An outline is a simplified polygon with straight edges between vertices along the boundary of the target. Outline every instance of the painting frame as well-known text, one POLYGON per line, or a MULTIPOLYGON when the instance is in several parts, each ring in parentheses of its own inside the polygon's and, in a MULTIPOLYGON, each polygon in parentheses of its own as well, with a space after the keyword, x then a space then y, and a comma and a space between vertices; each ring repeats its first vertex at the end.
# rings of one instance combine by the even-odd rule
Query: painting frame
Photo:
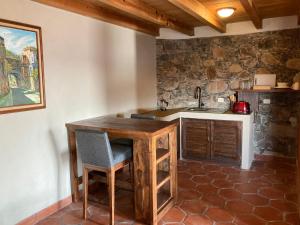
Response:
POLYGON ((36 45, 35 52, 37 76, 36 74, 35 77, 37 81, 34 83, 37 88, 38 98, 39 102, 28 103, 4 106, 0 105, 0 114, 12 113, 17 112, 32 110, 42 109, 46 108, 45 88, 44 67, 43 53, 42 36, 42 31, 41 27, 24 23, 3 19, 0 18, 0 28, 4 28, 8 29, 19 30, 24 32, 35 33, 35 41, 36 45))

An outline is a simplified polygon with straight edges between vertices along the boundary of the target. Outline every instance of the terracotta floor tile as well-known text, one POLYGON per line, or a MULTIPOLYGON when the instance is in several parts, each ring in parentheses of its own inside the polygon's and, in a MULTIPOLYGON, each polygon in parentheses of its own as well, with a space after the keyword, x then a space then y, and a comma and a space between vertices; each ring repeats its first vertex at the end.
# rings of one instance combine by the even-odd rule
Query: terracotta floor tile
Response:
POLYGON ((179 222, 183 221, 184 217, 185 217, 185 213, 181 210, 178 208, 171 208, 162 219, 162 221, 167 222, 179 222))
POLYGON ((284 182, 284 178, 283 178, 276 174, 267 174, 265 175, 261 178, 263 181, 270 182, 273 184, 283 184, 284 182))
POLYGON ((187 171, 189 167, 188 167, 186 162, 182 161, 178 161, 177 166, 177 168, 178 172, 182 172, 187 171))
MULTIPOLYGON (((299 224, 298 215, 295 211, 298 203, 296 183, 295 164, 277 157, 276 160, 269 160, 267 163, 263 161, 255 161, 251 170, 247 171, 231 166, 202 161, 202 162, 178 160, 178 203, 164 217, 157 225, 203 225, 207 224, 214 225, 295 225, 299 224)), ((96 190, 92 190, 88 198, 98 203, 90 201, 88 210, 89 214, 87 221, 82 220, 82 202, 74 203, 47 218, 38 224, 49 225, 53 224, 60 225, 97 225, 108 224, 109 216, 107 204, 108 199, 105 185, 100 185, 96 190)), ((115 211, 116 225, 142 225, 142 223, 134 222, 133 193, 123 190, 117 189, 116 194, 116 209, 115 211)), ((128 179, 128 172, 126 168, 123 172, 116 176, 121 180, 128 179)))
POLYGON ((100 216, 104 215, 108 216, 109 214, 109 210, 107 206, 99 205, 95 206, 93 205, 89 207, 88 206, 88 211, 89 215, 93 215, 97 214, 98 215, 102 215, 100 216))
POLYGON ((280 184, 273 184, 272 186, 277 189, 283 191, 285 193, 295 193, 297 192, 297 188, 296 185, 292 185, 280 184))
POLYGON ((296 213, 289 213, 291 214, 287 214, 285 217, 285 222, 287 222, 293 225, 298 225, 300 224, 299 215, 296 213))
POLYGON ((191 168, 196 168, 201 167, 202 169, 202 165, 207 164, 207 162, 201 161, 191 160, 191 161, 189 160, 185 160, 187 161, 182 161, 186 163, 185 165, 190 169, 191 168))
POLYGON ((213 222, 208 218, 204 216, 196 215, 190 215, 188 216, 187 216, 184 222, 185 225, 213 225, 213 222))
POLYGON ((72 210, 71 207, 72 203, 71 205, 64 208, 53 214, 48 217, 49 218, 58 218, 62 217, 65 213, 72 210))
POLYGON ((235 223, 229 222, 219 222, 215 223, 215 225, 235 225, 235 223))
POLYGON ((269 222, 268 225, 291 225, 289 223, 281 222, 269 222))
POLYGON ((227 179, 230 183, 231 182, 235 184, 244 183, 249 183, 251 179, 251 178, 246 177, 248 176, 243 176, 240 174, 230 174, 227 179))
POLYGON ((178 195, 178 200, 188 200, 199 199, 202 195, 198 192, 194 190, 190 190, 182 189, 184 190, 179 190, 178 195))
POLYGON ((239 215, 235 220, 236 224, 239 225, 264 225, 267 223, 264 220, 255 216, 250 214, 251 215, 239 215))
POLYGON ((201 184, 199 185, 198 185, 196 189, 197 189, 197 191, 204 194, 205 193, 215 193, 219 190, 218 189, 210 184, 201 184))
POLYGON ((214 186, 218 188, 231 188, 233 187, 233 183, 230 182, 224 179, 217 179, 213 181, 212 184, 214 186))
POLYGON ((243 194, 242 200, 243 199, 248 202, 255 206, 260 206, 267 205, 269 203, 269 199, 266 198, 258 195, 256 194, 243 194))
POLYGON ((239 200, 234 200, 232 201, 228 201, 226 204, 226 208, 230 210, 232 213, 237 214, 242 214, 240 213, 248 214, 246 213, 250 214, 252 212, 253 206, 246 202, 247 201, 239 200))
POLYGON ((134 201, 134 199, 133 192, 131 191, 122 190, 118 190, 118 191, 115 197, 115 201, 118 202, 118 205, 133 205, 134 201))
POLYGON ((207 209, 208 205, 204 201, 200 200, 191 200, 189 201, 184 201, 180 206, 181 209, 187 213, 194 214, 201 214, 207 209))
POLYGON ((273 186, 272 182, 270 182, 267 180, 260 178, 253 178, 249 180, 249 183, 257 185, 261 187, 269 187, 273 186))
POLYGON ((235 189, 241 192, 242 193, 257 193, 258 189, 260 186, 255 184, 245 183, 241 184, 237 184, 235 185, 235 189))
POLYGON ((263 174, 274 174, 275 172, 275 170, 270 168, 262 167, 255 167, 253 170, 257 172, 259 172, 263 174))
POLYGON ((219 165, 209 164, 205 164, 207 165, 203 165, 203 168, 207 171, 213 172, 214 171, 220 171, 221 167, 219 165))
POLYGON ((295 203, 284 200, 271 200, 271 204, 270 205, 275 208, 281 211, 288 212, 296 212, 297 210, 297 205, 295 203))
POLYGON ((115 210, 115 220, 118 222, 133 222, 134 220, 134 210, 132 206, 127 207, 125 206, 121 207, 117 207, 115 210))
POLYGON ((226 179, 228 175, 222 172, 218 171, 212 171, 214 172, 210 172, 206 175, 210 178, 213 179, 226 179))
POLYGON ((102 216, 98 215, 94 215, 90 217, 86 220, 84 221, 83 219, 83 225, 109 225, 109 216, 102 216))
POLYGON ((180 178, 182 179, 178 179, 178 184, 180 188, 187 189, 192 189, 196 188, 196 186, 197 184, 188 178, 180 178))
POLYGON ((197 175, 192 177, 192 181, 193 181, 199 184, 208 183, 209 183, 213 180, 211 178, 206 175, 197 175))
POLYGON ((239 174, 240 172, 240 170, 236 168, 229 167, 225 167, 221 169, 222 172, 226 174, 239 174))
POLYGON ((272 199, 284 199, 284 192, 282 192, 282 191, 272 187, 264 187, 259 190, 259 194, 267 198, 272 199))
POLYGON ((281 220, 282 220, 282 213, 278 210, 271 207, 270 207, 264 206, 266 207, 256 207, 254 211, 255 215, 259 217, 268 221, 281 220))
POLYGON ((62 216, 62 220, 63 224, 78 224, 82 222, 82 210, 80 209, 78 210, 73 210, 69 212, 68 212, 62 216))
POLYGON ((248 171, 241 171, 240 175, 242 176, 240 177, 254 178, 258 178, 262 177, 262 174, 256 171, 252 171, 250 170, 248 171))
POLYGON ((46 219, 41 221, 39 224, 40 225, 59 225, 61 224, 61 220, 57 218, 49 218, 51 219, 46 219))
POLYGON ((211 193, 212 194, 205 194, 202 198, 202 200, 206 202, 208 204, 212 206, 219 207, 223 208, 225 205, 225 200, 221 197, 215 194, 211 193))
MULTIPOLYGON (((173 223, 174 222, 170 223, 160 222, 162 223, 158 223, 158 225, 184 225, 182 222, 178 223, 177 222, 173 223)), ((121 223, 123 224, 119 223, 118 225, 132 225, 130 224, 125 224, 121 223)), ((143 224, 139 224, 141 225, 145 225, 145 223, 141 223, 143 224)), ((134 225, 137 225, 135 222, 134 225)))
POLYGON ((221 189, 219 195, 226 199, 231 200, 236 199, 240 199, 242 196, 243 195, 239 192, 233 189, 221 189))
POLYGON ((203 168, 201 163, 192 163, 194 164, 189 164, 188 167, 187 171, 193 174, 194 175, 201 175, 206 174, 206 170, 203 168))
POLYGON ((220 208, 209 208, 207 211, 206 215, 211 219, 217 222, 232 222, 233 220, 233 216, 225 210, 220 208))
POLYGON ((296 193, 292 193, 290 194, 286 194, 285 197, 288 201, 291 201, 295 203, 298 203, 298 197, 296 193))
POLYGON ((84 208, 83 207, 83 206, 82 202, 75 202, 77 203, 72 203, 70 206, 70 210, 76 210, 84 208))
POLYGON ((192 176, 190 173, 184 172, 178 172, 178 181, 183 180, 183 181, 188 180, 189 180, 193 177, 192 176))

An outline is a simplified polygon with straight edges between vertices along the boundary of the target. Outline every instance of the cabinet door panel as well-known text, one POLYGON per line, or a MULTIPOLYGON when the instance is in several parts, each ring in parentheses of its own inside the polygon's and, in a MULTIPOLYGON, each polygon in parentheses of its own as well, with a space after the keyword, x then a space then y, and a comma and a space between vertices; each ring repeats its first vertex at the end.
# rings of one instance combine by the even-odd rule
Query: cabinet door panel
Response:
POLYGON ((240 162, 241 148, 241 128, 242 124, 241 122, 233 121, 212 121, 211 130, 211 155, 212 159, 227 159, 235 161, 240 162))
POLYGON ((206 159, 210 158, 210 146, 209 142, 210 128, 210 122, 206 120, 192 119, 182 119, 182 144, 183 156, 184 158, 201 159, 206 159))

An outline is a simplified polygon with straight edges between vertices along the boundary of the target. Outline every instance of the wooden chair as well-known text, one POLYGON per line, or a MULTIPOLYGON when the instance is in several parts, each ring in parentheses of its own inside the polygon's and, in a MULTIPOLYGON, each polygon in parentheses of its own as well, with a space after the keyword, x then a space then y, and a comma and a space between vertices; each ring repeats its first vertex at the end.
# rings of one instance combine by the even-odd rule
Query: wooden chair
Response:
POLYGON ((107 176, 107 181, 109 197, 110 219, 110 224, 113 225, 114 223, 115 194, 115 172, 129 164, 132 160, 132 147, 127 145, 114 144, 110 144, 107 133, 95 131, 77 130, 76 133, 76 137, 77 149, 81 157, 83 165, 83 216, 85 220, 87 217, 87 209, 88 187, 88 174, 91 170, 105 172, 107 176))

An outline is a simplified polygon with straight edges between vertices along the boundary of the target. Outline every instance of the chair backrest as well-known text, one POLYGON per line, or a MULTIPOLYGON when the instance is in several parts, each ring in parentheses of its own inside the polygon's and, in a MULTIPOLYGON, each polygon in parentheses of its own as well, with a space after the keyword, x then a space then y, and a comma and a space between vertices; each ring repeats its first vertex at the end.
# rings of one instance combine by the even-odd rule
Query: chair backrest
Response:
POLYGON ((105 132, 94 131, 82 130, 76 130, 76 138, 77 150, 79 153, 84 164, 88 164, 96 166, 104 167, 109 168, 113 166, 113 156, 110 144, 107 133, 105 132))
POLYGON ((151 114, 131 114, 131 118, 134 119, 140 119, 155 120, 156 118, 156 116, 151 114))

